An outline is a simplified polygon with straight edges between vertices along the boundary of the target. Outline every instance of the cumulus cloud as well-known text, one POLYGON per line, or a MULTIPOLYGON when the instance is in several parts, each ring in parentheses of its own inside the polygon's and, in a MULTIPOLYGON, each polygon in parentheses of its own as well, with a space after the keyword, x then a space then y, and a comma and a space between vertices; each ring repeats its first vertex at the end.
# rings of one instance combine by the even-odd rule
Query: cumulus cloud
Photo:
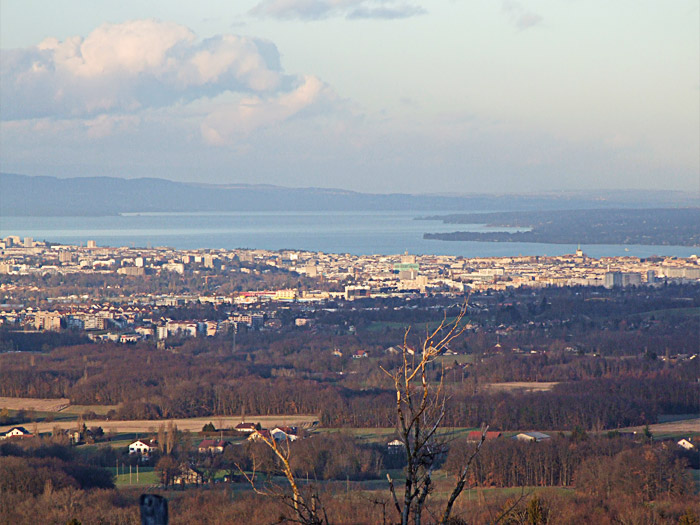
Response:
POLYGON ((399 1, 389 0, 262 0, 249 12, 255 16, 286 19, 318 20, 333 17, 344 17, 348 19, 400 19, 424 14, 427 12, 423 7, 399 1))
POLYGON ((244 97, 234 101, 224 101, 217 105, 214 109, 202 123, 201 127, 202 135, 207 142, 218 145, 235 142, 238 137, 245 135, 258 128, 270 126, 305 112, 317 112, 335 103, 336 99, 334 92, 316 77, 306 75, 292 91, 269 97, 254 96, 244 97))
POLYGON ((540 15, 524 8, 519 2, 512 0, 504 0, 503 5, 502 3, 503 10, 508 16, 511 21, 515 24, 518 29, 525 30, 535 26, 541 23, 543 19, 540 15))
POLYGON ((228 91, 255 93, 275 92, 288 86, 294 79, 281 73, 278 51, 271 42, 228 34, 199 41, 188 28, 176 24, 151 20, 139 20, 118 24, 104 24, 84 38, 74 37, 61 41, 52 37, 31 48, 2 51, 0 70, 3 104, 2 120, 48 117, 88 117, 107 112, 131 112, 150 107, 162 107, 228 91))
POLYGON ((233 35, 221 35, 201 40, 183 25, 152 20, 138 20, 120 24, 104 24, 85 37, 74 37, 61 41, 52 37, 30 48, 3 51, 0 63, 0 82, 3 108, 2 115, 6 130, 22 130, 10 124, 25 122, 31 127, 39 126, 43 134, 69 129, 75 138, 81 134, 85 141, 103 140, 112 135, 121 135, 161 127, 201 136, 208 144, 228 145, 257 129, 275 125, 295 117, 333 111, 342 105, 330 87, 314 76, 284 74, 277 49, 270 41, 233 35))

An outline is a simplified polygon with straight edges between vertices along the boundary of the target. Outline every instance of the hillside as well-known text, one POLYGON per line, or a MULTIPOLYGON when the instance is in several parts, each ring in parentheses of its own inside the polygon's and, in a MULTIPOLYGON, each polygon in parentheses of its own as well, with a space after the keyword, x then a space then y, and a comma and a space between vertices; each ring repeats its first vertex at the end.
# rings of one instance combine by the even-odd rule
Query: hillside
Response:
POLYGON ((237 184, 233 185, 210 185, 178 182, 153 178, 130 179, 109 177, 86 177, 64 178, 10 174, 0 174, 0 216, 100 216, 134 212, 271 211, 336 211, 403 210, 427 211, 442 210, 449 212, 593 208, 672 206, 688 205, 693 198, 678 192, 578 192, 518 195, 453 195, 369 194, 329 188, 291 188, 278 186, 237 184))

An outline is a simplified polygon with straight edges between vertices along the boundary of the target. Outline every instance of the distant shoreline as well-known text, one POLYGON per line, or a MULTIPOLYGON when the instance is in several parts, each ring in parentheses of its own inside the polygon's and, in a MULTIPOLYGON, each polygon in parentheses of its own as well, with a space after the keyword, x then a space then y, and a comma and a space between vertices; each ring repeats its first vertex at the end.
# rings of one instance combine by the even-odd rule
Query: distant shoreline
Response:
POLYGON ((446 224, 461 224, 478 225, 496 228, 529 228, 529 231, 507 232, 503 231, 483 232, 464 231, 425 233, 423 238, 427 240, 488 242, 507 242, 559 244, 603 244, 700 247, 700 208, 657 208, 653 209, 617 209, 505 212, 434 216, 424 217, 420 220, 439 220, 446 224))

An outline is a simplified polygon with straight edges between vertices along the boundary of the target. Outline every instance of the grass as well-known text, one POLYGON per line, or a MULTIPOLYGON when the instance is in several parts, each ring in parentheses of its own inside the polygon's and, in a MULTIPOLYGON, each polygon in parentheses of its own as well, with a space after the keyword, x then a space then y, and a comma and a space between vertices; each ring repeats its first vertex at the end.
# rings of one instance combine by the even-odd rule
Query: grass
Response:
POLYGON ((26 398, 0 397, 0 408, 7 408, 13 410, 33 410, 36 412, 55 412, 69 404, 70 400, 66 398, 26 398))
POLYGON ((696 317, 700 317, 700 307, 687 307, 685 308, 674 308, 655 310, 637 313, 629 315, 629 317, 641 317, 647 319, 653 316, 656 320, 666 320, 678 318, 696 317))
MULTIPOLYGON (((128 466, 119 466, 119 473, 115 477, 115 484, 117 487, 132 486, 149 486, 159 484, 158 476, 153 467, 139 467, 138 482, 136 480, 137 476, 136 471, 136 467, 131 468, 132 472, 130 476, 128 466)), ((108 468, 114 476, 116 473, 116 467, 108 468)))
POLYGON ((560 383, 556 382, 503 382, 501 383, 490 383, 486 385, 487 389, 491 391, 503 391, 510 392, 522 390, 523 391, 536 391, 538 392, 549 391, 556 385, 560 383))
POLYGON ((119 405, 71 405, 61 411, 62 413, 80 415, 86 412, 93 412, 99 415, 105 415, 112 409, 116 410, 119 405))
MULTIPOLYGON (((373 332, 382 331, 386 329, 404 330, 410 327, 412 332, 418 329, 420 334, 428 330, 433 332, 443 321, 441 317, 439 320, 425 323, 426 322, 414 323, 408 322, 376 321, 369 323, 365 328, 366 331, 373 332)), ((443 324, 448 327, 456 320, 456 317, 448 317, 443 324)))
POLYGON ((330 433, 345 433, 351 435, 356 438, 368 442, 386 442, 394 439, 395 433, 395 429, 391 428, 344 428, 340 429, 334 428, 321 428, 316 432, 330 433))
POLYGON ((667 423, 686 420, 691 419, 696 419, 700 416, 696 413, 690 413, 688 414, 666 414, 660 415, 658 419, 658 423, 667 423))
MULTIPOLYGON (((315 432, 332 433, 340 432, 348 434, 358 439, 368 443, 378 443, 385 444, 396 438, 396 429, 392 428, 320 428, 315 432)), ((470 427, 445 427, 440 429, 439 433, 448 437, 450 440, 466 438, 469 432, 481 429, 470 427)))
POLYGON ((410 323, 402 322, 378 321, 374 321, 366 326, 365 330, 369 332, 378 332, 383 331, 387 329, 404 330, 408 327, 410 323))
MULTIPOLYGON (((200 432, 205 424, 212 422, 216 425, 224 428, 233 427, 240 422, 240 416, 229 416, 223 417, 212 416, 208 417, 182 418, 167 420, 85 420, 87 427, 98 426, 102 427, 107 435, 111 432, 115 434, 139 434, 139 437, 157 432, 160 425, 167 425, 169 421, 173 421, 181 431, 200 432)), ((319 419, 317 415, 283 415, 267 416, 252 415, 245 418, 250 422, 260 422, 263 427, 271 428, 277 425, 294 425, 304 427, 319 419)), ((62 421, 57 420, 50 422, 39 422, 37 432, 50 432, 55 425, 64 428, 74 428, 74 421, 62 421)), ((0 432, 8 430, 12 425, 0 425, 0 432)))
MULTIPOLYGON (((475 362, 475 356, 472 354, 459 354, 457 355, 442 355, 437 358, 438 362, 445 365, 451 365, 455 362, 461 365, 466 364, 470 364, 475 362)), ((444 373, 449 374, 449 371, 444 373)))
MULTIPOLYGON (((9 417, 16 417, 20 410, 24 410, 24 416, 30 418, 32 421, 52 423, 50 422, 58 422, 75 421, 78 417, 74 414, 70 414, 62 412, 41 411, 35 410, 15 409, 8 409, 9 417)), ((26 426, 32 423, 28 422, 26 422, 21 425, 26 426)))

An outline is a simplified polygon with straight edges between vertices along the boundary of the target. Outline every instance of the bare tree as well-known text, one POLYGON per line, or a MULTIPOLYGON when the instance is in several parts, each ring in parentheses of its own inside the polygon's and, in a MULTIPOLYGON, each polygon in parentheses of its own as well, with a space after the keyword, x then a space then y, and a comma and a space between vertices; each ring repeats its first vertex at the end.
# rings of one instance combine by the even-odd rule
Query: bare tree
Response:
MULTIPOLYGON (((447 396, 444 387, 442 373, 438 385, 431 384, 428 375, 428 368, 455 338, 459 337, 465 329, 462 323, 467 311, 466 301, 453 322, 448 322, 446 314, 439 326, 432 331, 427 330, 419 353, 408 346, 409 329, 405 331, 401 365, 394 371, 383 370, 392 379, 396 393, 396 406, 398 439, 402 442, 406 460, 406 477, 403 492, 403 498, 399 498, 394 482, 388 473, 387 477, 394 505, 400 516, 402 525, 407 525, 411 522, 420 525, 427 498, 432 491, 432 474, 447 450, 447 440, 438 432, 446 413, 447 396)), ((454 503, 465 487, 469 468, 485 440, 487 427, 483 427, 480 440, 476 443, 472 452, 465 458, 458 472, 456 483, 449 496, 441 515, 437 517, 437 523, 448 524, 454 503)))
POLYGON ((288 506, 294 513, 294 517, 286 520, 306 525, 328 525, 329 521, 324 507, 316 490, 310 487, 305 490, 301 489, 290 464, 290 439, 285 439, 283 445, 273 436, 268 436, 263 433, 258 433, 258 438, 270 448, 280 462, 280 469, 288 484, 291 494, 283 488, 271 482, 267 482, 263 487, 256 485, 255 479, 257 472, 255 458, 253 458, 253 474, 247 474, 242 468, 237 467, 250 484, 255 492, 262 495, 273 497, 288 506))
POLYGON ((164 452, 168 455, 172 454, 177 442, 177 431, 178 433, 177 425, 172 421, 168 421, 167 429, 167 433, 164 452))
MULTIPOLYGON (((419 353, 408 345, 409 329, 404 334, 402 364, 394 371, 382 370, 392 379, 396 394, 397 431, 404 448, 407 465, 403 498, 399 498, 393 479, 387 474, 392 501, 401 519, 400 523, 420 525, 426 502, 433 488, 432 479, 433 473, 447 452, 447 439, 439 430, 445 417, 448 398, 444 388, 442 373, 437 385, 429 381, 428 370, 454 339, 463 334, 465 327, 462 323, 467 311, 466 301, 454 321, 448 322, 446 314, 439 326, 432 331, 427 331, 419 353)), ((246 477, 256 493, 274 497, 283 502, 294 511, 295 517, 288 521, 312 525, 328 525, 328 519, 317 493, 313 489, 301 491, 290 464, 290 450, 289 441, 281 445, 274 437, 259 433, 260 440, 268 446, 279 460, 282 473, 286 478, 291 494, 282 487, 269 483, 262 488, 255 483, 256 468, 254 463, 252 476, 239 467, 239 471, 246 477)), ((480 450, 486 438, 487 426, 483 426, 479 440, 460 466, 455 484, 440 515, 433 518, 435 522, 444 525, 449 523, 454 504, 466 485, 469 468, 480 450)), ((510 510, 493 521, 497 524, 510 510)))

